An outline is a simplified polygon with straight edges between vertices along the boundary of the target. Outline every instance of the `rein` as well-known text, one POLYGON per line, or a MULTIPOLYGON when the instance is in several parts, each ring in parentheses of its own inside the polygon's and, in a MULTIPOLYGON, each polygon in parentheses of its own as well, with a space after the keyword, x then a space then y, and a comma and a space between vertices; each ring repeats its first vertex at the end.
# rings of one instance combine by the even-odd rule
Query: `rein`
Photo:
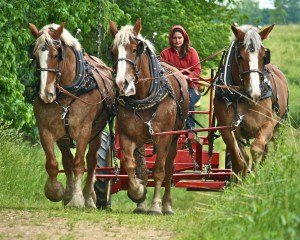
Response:
POLYGON ((108 96, 105 97, 100 101, 96 103, 91 103, 86 101, 79 97, 78 97, 65 89, 58 84, 60 83, 56 83, 56 87, 63 93, 74 99, 76 99, 86 104, 94 106, 101 104, 102 102, 108 98, 108 96))
MULTIPOLYGON (((217 55, 226 51, 226 48, 223 48, 221 49, 216 52, 205 58, 200 60, 200 62, 194 65, 187 68, 182 69, 171 73, 169 74, 163 75, 167 77, 170 76, 176 75, 185 71, 187 71, 194 67, 198 66, 199 64, 212 59, 216 57, 217 55)), ((138 83, 142 81, 149 80, 157 79, 155 78, 141 78, 143 79, 138 79, 138 80, 137 84, 138 83)), ((165 62, 171 65, 171 64, 165 61, 162 62, 165 62)))

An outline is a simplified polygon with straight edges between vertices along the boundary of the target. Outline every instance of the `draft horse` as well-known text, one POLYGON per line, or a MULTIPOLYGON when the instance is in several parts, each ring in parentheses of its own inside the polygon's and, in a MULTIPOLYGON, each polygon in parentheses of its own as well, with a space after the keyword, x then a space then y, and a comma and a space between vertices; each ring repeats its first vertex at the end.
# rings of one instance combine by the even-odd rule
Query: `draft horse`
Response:
POLYGON ((250 25, 245 25, 238 27, 232 24, 233 40, 229 49, 225 56, 224 61, 219 73, 216 84, 224 86, 223 88, 217 87, 214 103, 215 114, 219 125, 223 125, 227 126, 236 125, 236 130, 226 129, 221 130, 222 137, 230 153, 233 171, 237 174, 245 175, 249 168, 249 158, 245 150, 245 147, 250 139, 254 139, 251 145, 252 165, 252 171, 261 160, 266 152, 268 143, 273 137, 274 131, 278 128, 280 121, 288 114, 288 93, 287 80, 281 71, 275 66, 270 63, 270 51, 264 47, 262 41, 266 39, 275 25, 272 25, 261 30, 250 25))
MULTIPOLYGON (((188 90, 186 81, 182 74, 165 76, 166 75, 154 52, 154 46, 140 34, 142 28, 141 19, 138 19, 134 26, 126 25, 119 30, 114 22, 110 21, 110 31, 114 39, 111 46, 111 51, 114 61, 115 81, 118 94, 116 101, 118 105, 116 114, 121 147, 123 156, 122 163, 129 178, 128 195, 130 199, 137 203, 144 203, 146 196, 146 183, 136 177, 136 160, 134 156, 135 151, 142 147, 146 143, 150 141, 153 143, 154 149, 156 156, 155 166, 153 172, 155 186, 152 204, 148 212, 152 214, 173 214, 171 195, 171 182, 173 174, 173 162, 177 152, 177 142, 178 136, 169 135, 161 136, 153 136, 154 132, 170 131, 182 129, 188 112, 189 100, 188 90), (160 191, 164 181, 165 189, 163 197, 161 202, 160 191)), ((165 64, 166 71, 174 72, 179 71, 169 65, 165 64)), ((140 212, 145 212, 145 205, 138 207, 140 212)))
POLYGON ((57 202, 63 200, 64 205, 71 207, 82 207, 95 208, 96 197, 93 186, 95 169, 97 165, 96 153, 100 145, 101 133, 107 122, 114 98, 111 70, 101 60, 83 53, 80 43, 64 28, 64 24, 51 24, 44 27, 39 31, 34 24, 29 24, 30 31, 36 39, 29 50, 29 54, 36 61, 37 69, 40 74, 38 93, 34 101, 34 113, 38 127, 40 140, 46 156, 46 170, 48 174, 48 178, 44 188, 45 194, 49 200, 57 202), (54 149, 55 141, 61 152, 63 165, 66 176, 66 188, 56 179, 59 171, 54 149), (87 165, 87 177, 83 191, 81 186, 82 178, 85 171, 85 153, 88 145, 89 149, 86 157, 87 165), (75 157, 70 150, 75 140, 76 146, 75 157))

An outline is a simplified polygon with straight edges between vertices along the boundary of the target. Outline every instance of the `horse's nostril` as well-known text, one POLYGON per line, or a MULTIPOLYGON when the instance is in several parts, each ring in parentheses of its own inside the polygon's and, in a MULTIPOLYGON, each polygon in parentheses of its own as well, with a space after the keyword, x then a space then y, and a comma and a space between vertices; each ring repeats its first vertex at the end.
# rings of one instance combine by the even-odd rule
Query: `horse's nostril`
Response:
POLYGON ((46 96, 49 101, 51 101, 53 99, 54 95, 53 93, 46 93, 46 96))

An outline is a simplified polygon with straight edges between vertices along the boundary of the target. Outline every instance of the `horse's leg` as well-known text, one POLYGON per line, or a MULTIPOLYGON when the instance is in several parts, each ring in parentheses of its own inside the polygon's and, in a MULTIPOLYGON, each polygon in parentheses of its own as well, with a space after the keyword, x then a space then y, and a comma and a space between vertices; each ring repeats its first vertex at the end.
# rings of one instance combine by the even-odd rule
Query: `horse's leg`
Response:
MULTIPOLYGON (((143 184, 146 189, 148 179, 147 172, 147 168, 145 158, 145 148, 144 146, 134 151, 134 156, 136 163, 137 167, 136 168, 136 173, 137 177, 143 181, 143 184)), ((134 213, 146 213, 147 211, 147 201, 146 199, 142 202, 137 204, 137 206, 135 210, 134 209, 134 213)))
POLYGON ((258 133, 256 137, 251 146, 251 150, 252 160, 253 161, 252 166, 252 170, 256 169, 255 168, 260 162, 262 158, 265 151, 265 147, 268 142, 272 139, 275 125, 272 121, 267 121, 261 128, 258 133))
POLYGON ((40 138, 42 146, 45 152, 46 158, 46 170, 49 176, 45 184, 44 189, 45 195, 48 199, 52 201, 57 202, 62 200, 64 195, 64 188, 62 184, 62 183, 57 180, 57 176, 59 172, 58 165, 58 161, 57 163, 54 151, 54 142, 51 133, 47 131, 44 131, 40 133, 40 138))
POLYGON ((142 180, 138 179, 135 174, 135 170, 136 166, 134 158, 134 151, 136 147, 136 144, 135 144, 129 139, 125 136, 124 135, 120 135, 120 146, 122 150, 123 156, 122 161, 122 165, 123 165, 125 170, 128 175, 129 181, 128 191, 127 193, 129 198, 136 203, 141 203, 145 201, 147 191, 145 187, 142 183, 142 180))
POLYGON ((232 170, 233 170, 235 174, 239 175, 240 174, 244 174, 246 171, 246 163, 242 153, 239 147, 235 136, 233 132, 233 131, 225 129, 226 130, 221 130, 222 139, 223 139, 230 153, 232 164, 232 170))
POLYGON ((244 176, 246 175, 249 170, 250 172, 249 161, 249 157, 246 151, 244 143, 238 142, 238 144, 239 148, 244 160, 245 166, 243 170, 243 174, 244 176))
POLYGON ((177 143, 178 137, 174 138, 171 145, 169 149, 169 152, 166 161, 166 168, 165 173, 166 171, 165 178, 165 190, 162 202, 162 212, 163 214, 172 215, 174 214, 174 212, 172 209, 171 187, 173 175, 174 167, 174 158, 176 157, 177 151, 177 143))
POLYGON ((74 186, 73 187, 73 183, 74 185, 72 168, 73 160, 73 155, 68 146, 69 142, 59 141, 58 140, 58 144, 57 144, 62 154, 62 161, 66 178, 66 189, 65 189, 63 201, 64 205, 67 205, 71 198, 74 186))
POLYGON ((70 202, 66 205, 69 207, 75 207, 80 208, 84 207, 84 203, 85 204, 81 186, 82 179, 85 169, 85 165, 84 158, 85 152, 87 145, 87 140, 88 138, 82 134, 81 134, 79 139, 77 140, 76 145, 76 153, 73 162, 74 183, 74 188, 72 194, 72 196, 70 202))
POLYGON ((157 151, 157 155, 155 163, 153 177, 154 175, 154 194, 151 207, 148 211, 148 213, 153 214, 162 214, 161 202, 160 193, 161 186, 163 182, 165 175, 165 164, 166 158, 168 154, 170 146, 172 140, 172 136, 160 136, 157 140, 155 146, 157 151))
POLYGON ((101 134, 93 140, 89 145, 89 150, 87 154, 87 174, 85 186, 83 190, 83 195, 85 199, 85 207, 92 208, 96 208, 96 195, 94 190, 95 170, 97 166, 97 151, 101 143, 101 134))

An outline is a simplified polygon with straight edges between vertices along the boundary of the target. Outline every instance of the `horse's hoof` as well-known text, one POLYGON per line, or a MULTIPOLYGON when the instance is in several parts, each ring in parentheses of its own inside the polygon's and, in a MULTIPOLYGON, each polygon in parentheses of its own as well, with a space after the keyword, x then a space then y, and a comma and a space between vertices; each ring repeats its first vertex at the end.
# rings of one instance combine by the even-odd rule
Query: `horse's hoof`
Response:
POLYGON ((66 207, 73 208, 83 208, 86 206, 84 204, 78 203, 75 202, 71 200, 66 206, 66 207))
POLYGON ((92 198, 87 200, 86 198, 85 201, 85 206, 86 208, 95 209, 97 208, 92 198))
POLYGON ((75 195, 66 206, 66 207, 75 208, 83 208, 85 207, 85 203, 84 199, 82 195, 77 195, 77 196, 75 195))
POLYGON ((44 190, 45 195, 50 201, 54 202, 58 202, 62 200, 64 196, 64 188, 61 182, 56 182, 54 183, 52 182, 48 179, 45 185, 44 190))
POLYGON ((137 207, 133 212, 133 213, 138 214, 146 214, 147 212, 147 210, 145 208, 141 207, 137 207))
POLYGON ((166 215, 175 215, 175 212, 172 210, 166 210, 168 211, 163 211, 163 214, 166 215))
POLYGON ((144 188, 144 192, 142 197, 139 199, 134 199, 130 194, 128 190, 127 192, 127 196, 134 202, 138 204, 139 204, 145 201, 146 199, 147 190, 148 189, 144 188))
POLYGON ((162 215, 163 213, 159 210, 149 209, 147 213, 150 215, 162 215))
POLYGON ((137 204, 137 206, 135 210, 134 209, 133 213, 138 214, 146 214, 147 212, 147 204, 146 199, 144 202, 137 204))

